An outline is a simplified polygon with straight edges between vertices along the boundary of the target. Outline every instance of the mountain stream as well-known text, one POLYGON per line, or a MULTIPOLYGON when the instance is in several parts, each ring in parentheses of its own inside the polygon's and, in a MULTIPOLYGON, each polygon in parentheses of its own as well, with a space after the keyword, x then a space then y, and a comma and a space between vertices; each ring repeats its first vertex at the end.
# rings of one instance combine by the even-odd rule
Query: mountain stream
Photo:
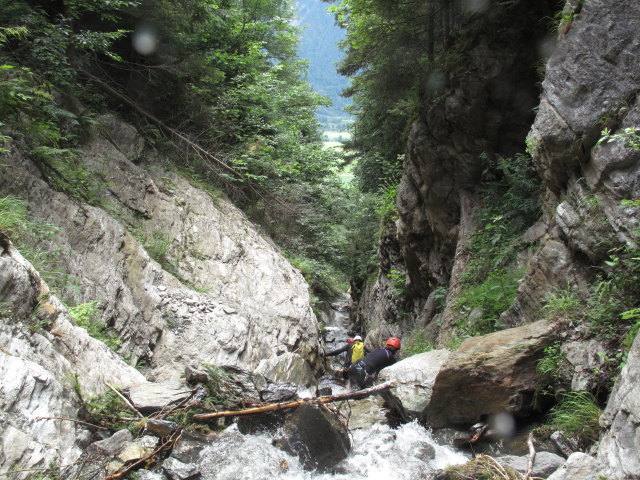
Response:
MULTIPOLYGON (((203 452, 201 470, 204 479, 229 480, 245 479, 258 480, 286 479, 307 480, 323 480, 386 479, 402 480, 430 478, 437 471, 450 465, 464 463, 471 457, 446 446, 440 445, 433 439, 431 432, 416 422, 401 425, 395 429, 385 423, 383 408, 373 401, 362 400, 357 402, 365 408, 365 417, 369 414, 375 418, 359 426, 350 424, 352 448, 347 458, 338 465, 332 473, 322 473, 304 470, 297 457, 290 455, 273 445, 274 436, 266 433, 243 435, 235 425, 230 426, 220 439, 203 452)), ((326 320, 325 329, 326 351, 341 347, 347 339, 350 326, 346 304, 336 304, 326 320)), ((330 386, 334 394, 346 389, 329 374, 321 380, 319 388, 330 386)), ((329 357, 333 370, 341 369, 344 356, 329 357)))

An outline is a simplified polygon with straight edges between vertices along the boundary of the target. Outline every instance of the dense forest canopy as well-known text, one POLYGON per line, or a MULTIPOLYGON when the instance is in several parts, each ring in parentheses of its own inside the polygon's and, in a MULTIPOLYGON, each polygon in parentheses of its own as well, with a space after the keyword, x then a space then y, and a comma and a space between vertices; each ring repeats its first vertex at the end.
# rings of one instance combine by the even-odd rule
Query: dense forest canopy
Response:
POLYGON ((173 168, 230 196, 283 247, 292 261, 306 274, 317 296, 331 297, 357 266, 363 248, 368 259, 374 258, 375 201, 364 198, 357 191, 340 183, 335 174, 341 160, 337 152, 323 148, 315 110, 328 104, 326 98, 314 92, 305 79, 306 62, 297 56, 300 28, 295 25, 296 6, 287 0, 259 0, 248 2, 233 0, 103 0, 81 1, 0 0, 0 38, 2 137, 5 143, 19 145, 33 157, 50 183, 84 201, 94 202, 91 180, 73 154, 101 113, 116 110, 144 133, 149 145, 172 159, 173 168), (372 225, 365 230, 350 227, 349 222, 372 225), (353 219, 352 212, 360 212, 366 219, 353 219))
POLYGON ((355 117, 344 160, 337 152, 323 148, 316 110, 328 105, 326 98, 313 91, 307 82, 306 61, 299 59, 300 34, 295 3, 282 0, 171 0, 60 0, 55 2, 32 0, 0 0, 0 38, 3 88, 0 103, 5 138, 24 145, 52 184, 90 203, 94 198, 91 182, 73 153, 100 112, 115 110, 135 124, 153 148, 169 153, 174 168, 229 195, 284 248, 290 258, 306 275, 316 293, 326 299, 343 287, 347 278, 359 285, 375 271, 379 219, 393 220, 396 194, 409 125, 421 106, 440 97, 448 75, 460 66, 460 52, 454 41, 460 22, 477 13, 469 2, 384 2, 376 0, 345 0, 336 5, 316 4, 313 11, 329 8, 346 33, 341 43, 345 54, 338 71, 351 79, 344 93, 354 102, 349 108, 355 117), (336 173, 345 163, 354 164, 356 187, 339 183, 336 173))

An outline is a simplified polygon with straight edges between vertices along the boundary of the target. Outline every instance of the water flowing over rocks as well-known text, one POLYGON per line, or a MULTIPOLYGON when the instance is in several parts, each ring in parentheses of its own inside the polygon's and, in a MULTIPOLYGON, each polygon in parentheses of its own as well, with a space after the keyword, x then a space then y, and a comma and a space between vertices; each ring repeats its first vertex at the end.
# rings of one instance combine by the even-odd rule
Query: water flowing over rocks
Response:
POLYGON ((329 412, 310 405, 304 405, 296 409, 284 426, 284 439, 279 442, 279 446, 285 451, 297 455, 305 469, 312 470, 326 471, 339 463, 346 458, 351 447, 348 431, 333 412, 329 412))

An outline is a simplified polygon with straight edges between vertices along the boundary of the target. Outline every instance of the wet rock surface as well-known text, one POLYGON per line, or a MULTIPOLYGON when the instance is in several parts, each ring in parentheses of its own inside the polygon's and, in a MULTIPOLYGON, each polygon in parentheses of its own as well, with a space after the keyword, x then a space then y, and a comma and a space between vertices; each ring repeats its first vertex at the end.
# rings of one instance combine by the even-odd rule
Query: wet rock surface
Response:
POLYGON ((347 430, 332 412, 309 405, 303 405, 296 410, 287 421, 284 428, 284 437, 278 443, 283 450, 298 456, 305 469, 313 470, 326 471, 346 458, 350 448, 350 442, 347 430))

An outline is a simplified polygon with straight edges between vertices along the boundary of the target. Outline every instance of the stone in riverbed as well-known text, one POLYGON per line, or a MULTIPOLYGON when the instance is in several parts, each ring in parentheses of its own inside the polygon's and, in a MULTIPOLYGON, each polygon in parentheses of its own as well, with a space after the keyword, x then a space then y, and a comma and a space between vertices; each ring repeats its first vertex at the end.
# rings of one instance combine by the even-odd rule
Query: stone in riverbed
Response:
POLYGON ((285 425, 284 438, 277 443, 283 450, 297 456, 306 470, 313 470, 326 471, 347 457, 351 445, 347 430, 334 414, 310 405, 302 405, 296 409, 285 425))
MULTIPOLYGON (((565 459, 553 453, 541 451, 536 453, 533 466, 532 477, 538 477, 545 478, 554 472, 565 463, 565 459)), ((526 472, 528 467, 529 457, 527 456, 520 456, 506 455, 495 458, 501 464, 512 468, 522 473, 526 472)))
POLYGON ((177 404, 189 397, 191 393, 190 389, 177 381, 169 381, 161 383, 144 383, 131 386, 128 390, 129 396, 132 403, 141 413, 149 413, 161 410, 166 407, 177 404))

